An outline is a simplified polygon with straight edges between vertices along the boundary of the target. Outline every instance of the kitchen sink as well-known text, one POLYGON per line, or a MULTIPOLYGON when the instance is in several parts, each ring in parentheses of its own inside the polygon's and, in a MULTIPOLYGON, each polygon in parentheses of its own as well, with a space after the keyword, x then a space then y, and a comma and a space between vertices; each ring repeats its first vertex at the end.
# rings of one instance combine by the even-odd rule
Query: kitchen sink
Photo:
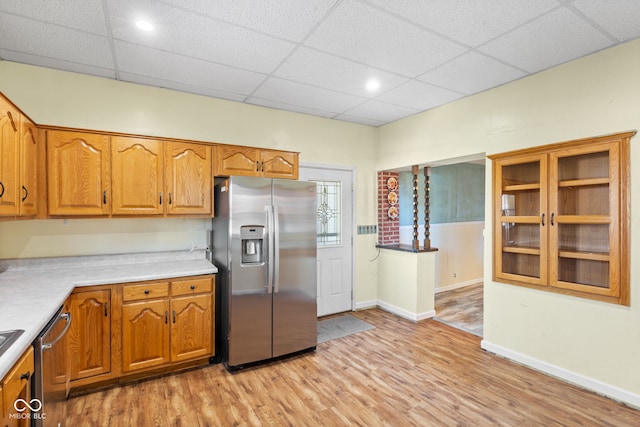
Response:
POLYGON ((12 344, 24 331, 19 329, 17 330, 12 330, 0 331, 0 356, 4 355, 3 354, 12 344))

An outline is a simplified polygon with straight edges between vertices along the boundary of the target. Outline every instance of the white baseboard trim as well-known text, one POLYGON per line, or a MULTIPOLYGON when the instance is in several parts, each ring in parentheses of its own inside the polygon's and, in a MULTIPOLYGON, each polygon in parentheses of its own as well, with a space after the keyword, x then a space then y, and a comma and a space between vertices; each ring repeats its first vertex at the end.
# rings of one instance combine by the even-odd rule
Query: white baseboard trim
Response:
POLYGON ((378 303, 377 300, 371 300, 369 301, 359 302, 355 304, 355 306, 354 310, 360 310, 369 309, 377 307, 378 303))
POLYGON ((497 355, 511 360, 524 365, 541 372, 568 382, 609 398, 621 402, 637 409, 640 409, 640 395, 625 390, 600 381, 590 378, 578 373, 556 366, 540 360, 511 350, 484 340, 481 340, 481 348, 497 355))
POLYGON ((390 304, 384 302, 378 301, 377 306, 386 311, 412 321, 416 322, 430 318, 435 317, 435 310, 430 311, 422 313, 413 313, 399 307, 394 306, 390 304))
POLYGON ((480 283, 481 283, 485 280, 482 278, 476 278, 478 279, 474 279, 449 285, 441 287, 435 288, 434 293, 437 293, 436 294, 441 292, 453 290, 472 285, 480 283))

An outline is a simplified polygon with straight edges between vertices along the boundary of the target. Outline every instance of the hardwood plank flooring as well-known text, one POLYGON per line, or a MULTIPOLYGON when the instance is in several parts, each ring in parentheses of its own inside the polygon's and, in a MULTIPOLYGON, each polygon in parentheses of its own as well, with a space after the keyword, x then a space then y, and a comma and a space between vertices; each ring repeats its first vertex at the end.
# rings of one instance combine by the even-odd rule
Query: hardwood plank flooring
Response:
POLYGON ((179 374, 117 387, 69 399, 67 426, 404 426, 575 426, 640 426, 640 411, 516 364, 481 350, 479 337, 432 320, 413 323, 378 309, 350 313, 374 325, 374 329, 319 344, 316 351, 258 367, 230 373, 220 364, 179 374))
POLYGON ((448 291, 440 292, 435 295, 435 304, 436 316, 434 319, 469 332, 479 336, 483 336, 483 283, 479 283, 448 291))

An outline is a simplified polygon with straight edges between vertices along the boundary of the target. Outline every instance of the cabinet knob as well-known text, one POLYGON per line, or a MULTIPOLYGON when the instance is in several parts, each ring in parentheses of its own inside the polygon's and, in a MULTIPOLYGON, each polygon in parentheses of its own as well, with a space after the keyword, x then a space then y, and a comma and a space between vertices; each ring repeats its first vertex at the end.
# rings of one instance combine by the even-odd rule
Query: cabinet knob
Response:
POLYGON ((5 187, 3 183, 0 180, 0 197, 2 197, 5 191, 5 187))
POLYGON ((191 285, 190 288, 191 290, 195 290, 196 288, 196 286, 195 285, 191 285))
POLYGON ((150 294, 150 290, 149 289, 145 289, 144 292, 145 296, 146 295, 150 294))
POLYGON ((23 185, 22 184, 22 188, 24 192, 24 195, 21 201, 23 202, 27 199, 28 195, 28 191, 26 187, 23 185))
POLYGON ((21 380, 29 380, 31 376, 30 372, 28 371, 25 373, 21 374, 20 379, 21 380))

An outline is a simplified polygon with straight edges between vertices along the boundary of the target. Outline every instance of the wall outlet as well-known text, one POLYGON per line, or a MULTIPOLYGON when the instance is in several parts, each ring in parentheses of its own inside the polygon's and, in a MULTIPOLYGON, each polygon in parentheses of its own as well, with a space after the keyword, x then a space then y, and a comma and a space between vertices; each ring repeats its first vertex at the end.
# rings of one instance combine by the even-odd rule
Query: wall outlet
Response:
POLYGON ((456 278, 457 276, 457 274, 455 273, 453 273, 453 277, 456 278))

